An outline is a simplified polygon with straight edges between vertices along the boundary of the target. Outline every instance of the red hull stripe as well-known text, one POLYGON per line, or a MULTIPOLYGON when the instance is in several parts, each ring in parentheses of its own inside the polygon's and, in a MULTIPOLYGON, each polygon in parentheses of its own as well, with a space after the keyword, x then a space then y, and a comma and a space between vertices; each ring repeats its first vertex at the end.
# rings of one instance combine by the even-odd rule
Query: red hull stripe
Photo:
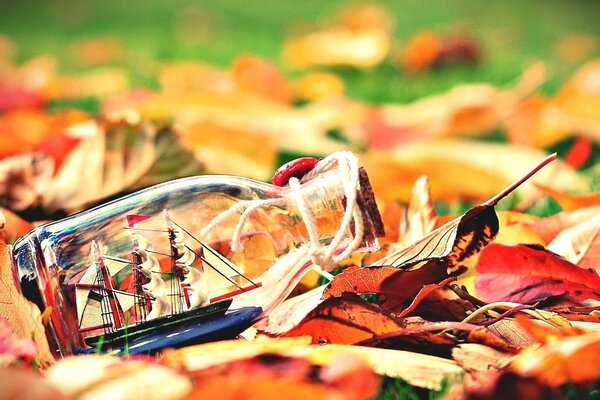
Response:
POLYGON ((75 285, 76 288, 87 289, 103 289, 103 287, 102 285, 94 284, 86 284, 79 283, 75 285))
POLYGON ((262 284, 263 283, 259 282, 254 285, 234 290, 234 291, 223 294, 210 299, 211 304, 212 303, 229 298, 230 298, 236 295, 250 291, 257 288, 262 287, 262 284))
POLYGON ((112 324, 108 323, 108 324, 97 325, 79 329, 79 333, 83 333, 95 330, 107 328, 112 327, 112 324))

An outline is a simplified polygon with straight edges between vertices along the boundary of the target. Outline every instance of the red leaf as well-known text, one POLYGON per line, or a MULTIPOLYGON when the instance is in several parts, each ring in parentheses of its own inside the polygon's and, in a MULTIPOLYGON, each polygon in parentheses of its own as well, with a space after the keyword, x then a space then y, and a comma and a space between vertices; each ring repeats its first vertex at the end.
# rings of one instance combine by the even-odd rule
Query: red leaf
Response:
POLYGON ((338 297, 346 293, 364 294, 369 293, 379 294, 382 301, 382 306, 390 310, 397 312, 402 310, 406 302, 414 297, 424 285, 435 284, 447 278, 446 268, 444 264, 431 262, 432 266, 411 271, 407 271, 392 267, 349 267, 331 281, 324 293, 324 298, 338 297))
POLYGON ((354 344, 388 332, 397 330, 402 328, 402 321, 376 305, 369 303, 354 295, 346 294, 341 297, 326 300, 310 313, 306 317, 301 323, 287 333, 285 337, 308 335, 313 338, 313 343, 323 342, 341 344, 354 344))
POLYGON ((593 298, 600 299, 600 277, 594 271, 583 269, 571 263, 559 256, 540 247, 524 245, 511 246, 496 244, 491 244, 482 252, 476 266, 478 274, 475 284, 476 290, 485 300, 492 301, 507 300, 522 303, 533 303, 557 296, 564 296, 576 301, 593 298))

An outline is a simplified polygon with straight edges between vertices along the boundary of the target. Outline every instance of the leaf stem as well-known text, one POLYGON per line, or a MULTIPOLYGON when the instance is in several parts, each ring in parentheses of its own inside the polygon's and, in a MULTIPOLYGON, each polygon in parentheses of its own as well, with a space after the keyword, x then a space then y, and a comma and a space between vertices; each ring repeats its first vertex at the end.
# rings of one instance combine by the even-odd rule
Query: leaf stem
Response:
POLYGON ((501 200, 513 191, 530 178, 545 166, 551 162, 557 159, 557 153, 553 153, 548 156, 543 160, 539 163, 525 175, 516 181, 494 196, 485 202, 480 205, 484 206, 494 206, 501 200))
MULTIPOLYGON (((497 309, 511 309, 524 306, 520 303, 508 302, 494 302, 481 307, 470 314, 460 322, 464 323, 468 323, 479 316, 490 311, 497 309)), ((539 310, 535 309, 520 309, 519 311, 529 315, 536 319, 541 320, 550 324, 554 326, 561 326, 561 324, 553 320, 553 318, 549 318, 545 317, 543 313, 539 310)))

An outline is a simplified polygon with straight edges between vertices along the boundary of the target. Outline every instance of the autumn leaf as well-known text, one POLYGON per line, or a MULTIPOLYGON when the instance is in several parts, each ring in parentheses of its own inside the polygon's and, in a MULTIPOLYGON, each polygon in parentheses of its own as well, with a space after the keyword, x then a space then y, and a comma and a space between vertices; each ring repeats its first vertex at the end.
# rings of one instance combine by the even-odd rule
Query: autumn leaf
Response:
POLYGON ((5 244, 0 244, 0 317, 9 321, 13 333, 24 338, 32 338, 37 346, 37 353, 36 357, 44 366, 54 362, 54 358, 51 353, 45 333, 41 315, 37 306, 26 300, 14 285, 14 278, 10 258, 9 247, 5 244))
POLYGON ((546 158, 521 178, 487 201, 471 209, 460 217, 445 224, 413 244, 387 256, 375 263, 377 265, 382 265, 406 268, 411 268, 426 260, 440 260, 446 264, 449 272, 456 271, 461 263, 471 256, 477 253, 495 237, 498 231, 498 220, 494 208, 497 203, 546 165, 556 158, 555 154, 546 158))
MULTIPOLYGON (((401 200, 408 201, 411 195, 412 183, 422 175, 428 176, 431 192, 433 199, 450 202, 461 200, 483 201, 497 193, 516 180, 533 165, 545 157, 545 152, 529 147, 496 143, 488 143, 454 139, 443 139, 406 144, 394 147, 387 146, 385 150, 370 149, 361 156, 361 164, 369 171, 372 185, 380 200, 386 201, 401 200)), ((577 191, 587 190, 589 183, 571 167, 560 161, 556 161, 533 179, 535 183, 550 184, 557 189, 577 191)), ((540 193, 537 188, 528 185, 519 189, 518 194, 524 200, 540 193)))
POLYGON ((452 349, 452 357, 460 366, 469 371, 489 372, 495 370, 504 370, 509 364, 514 355, 505 353, 494 349, 488 346, 475 343, 466 343, 458 345, 452 349))
POLYGON ((387 332, 369 339, 363 340, 359 345, 372 346, 384 344, 388 346, 397 346, 403 342, 410 345, 422 345, 426 342, 428 346, 436 347, 447 348, 452 347, 462 341, 455 335, 461 332, 467 342, 480 343, 507 352, 516 352, 518 349, 485 327, 469 323, 449 321, 438 322, 420 321, 420 323, 412 321, 411 325, 401 329, 387 332))
POLYGON ((547 247, 549 250, 561 255, 574 264, 585 269, 593 269, 600 274, 600 215, 599 215, 573 227, 563 230, 547 247))
POLYGON ((538 246, 529 246, 525 245, 509 246, 497 244, 490 244, 480 255, 476 268, 478 273, 475 284, 478 295, 489 301, 505 300, 528 304, 532 304, 553 297, 562 296, 575 301, 600 298, 600 278, 595 271, 580 268, 565 259, 538 246))
POLYGON ((20 211, 37 204, 50 185, 54 169, 54 161, 44 154, 34 154, 28 153, 21 155, 13 156, 0 161, 0 199, 5 206, 16 211, 20 211))
POLYGON ((380 27, 372 27, 355 30, 336 26, 324 30, 312 32, 300 37, 292 39, 283 45, 283 60, 289 65, 295 68, 307 68, 317 66, 350 66, 360 68, 372 67, 382 62, 388 53, 391 45, 390 34, 380 27), (361 45, 370 48, 368 52, 356 51, 361 45))
POLYGON ((50 181, 41 197, 41 205, 46 213, 51 213, 61 210, 72 212, 118 193, 152 185, 171 178, 197 174, 202 170, 202 166, 191 153, 183 148, 176 132, 169 126, 158 127, 149 122, 129 121, 121 120, 99 124, 93 121, 72 126, 70 130, 71 135, 80 136, 81 140, 66 156, 60 168, 50 181), (80 191, 84 182, 87 190, 80 191))
POLYGON ((560 232, 576 226, 595 217, 600 214, 600 206, 595 206, 591 207, 582 208, 572 211, 565 211, 543 218, 531 218, 521 223, 526 227, 540 237, 545 245, 549 244, 560 232))
POLYGON ((183 398, 192 388, 190 378, 180 371, 166 366, 149 357, 133 358, 129 360, 105 355, 80 355, 65 358, 59 361, 45 372, 46 381, 52 385, 70 398, 103 399, 130 399, 133 393, 137 396, 147 399, 174 400, 183 398))
POLYGON ((543 192, 551 197, 558 202, 561 207, 566 211, 572 211, 583 208, 595 206, 600 206, 600 192, 577 194, 570 193, 555 189, 547 185, 537 184, 535 185, 543 192))
MULTIPOLYGON (((416 148, 434 146, 421 154, 415 153, 414 156, 428 157, 427 152, 438 153, 438 143, 432 140, 450 137, 481 135, 494 129, 528 96, 540 86, 545 76, 545 67, 538 63, 525 70, 521 79, 507 90, 487 84, 467 84, 457 85, 445 93, 428 96, 407 104, 388 104, 378 107, 363 120, 361 125, 370 150, 383 150, 394 149, 393 153, 401 153, 401 157, 394 156, 400 161, 409 156, 410 150, 406 151, 401 148, 413 144, 416 148)), ((448 148, 446 154, 439 156, 438 162, 452 157, 453 149, 448 148)), ((420 172, 431 177, 437 176, 424 168, 420 172)), ((428 57, 422 52, 417 57, 428 57)), ((480 158, 472 153, 470 157, 480 158)), ((453 142, 445 143, 446 147, 453 142)), ((438 184, 436 178, 434 185, 438 184)))
POLYGON ((0 385, 2 388, 2 396, 8 399, 35 400, 67 400, 71 398, 67 396, 59 389, 53 386, 43 377, 28 370, 13 368, 3 368, 0 374, 0 385))
POLYGON ((533 377, 551 386, 558 386, 568 383, 576 384, 589 383, 600 378, 600 373, 596 366, 598 357, 600 353, 600 335, 593 333, 585 333, 573 336, 565 336, 557 339, 556 334, 549 342, 534 350, 524 351, 515 357, 511 364, 512 369, 523 376, 533 377))
POLYGON ((435 227, 438 221, 438 217, 435 211, 433 200, 430 194, 430 190, 427 177, 422 175, 415 183, 412 190, 412 194, 408 205, 399 205, 398 203, 390 201, 383 205, 382 218, 385 230, 385 236, 379 239, 381 247, 379 251, 365 254, 361 265, 369 265, 380 259, 385 255, 401 249, 420 239, 431 232, 435 227))
POLYGON ((401 312, 420 290, 426 285, 438 283, 447 278, 446 266, 440 263, 431 263, 428 267, 410 271, 401 270, 395 267, 349 267, 335 277, 326 288, 323 295, 324 299, 342 296, 346 293, 366 294, 368 293, 377 294, 383 307, 394 312, 401 312))
POLYGON ((195 385, 186 399, 209 398, 232 399, 297 399, 314 398, 334 400, 340 398, 352 400, 370 399, 378 392, 380 379, 363 360, 350 354, 341 355, 317 370, 307 359, 291 356, 265 353, 254 357, 234 361, 205 370, 197 371, 192 375, 195 385), (249 379, 253 384, 248 385, 249 379))
POLYGON ((353 344, 392 330, 400 329, 403 322, 387 311, 373 304, 366 302, 356 295, 345 294, 340 297, 327 299, 311 312, 296 326, 285 334, 284 337, 289 337, 307 335, 311 336, 313 343, 353 344))
POLYGON ((256 340, 249 342, 234 340, 203 344, 175 350, 165 354, 163 360, 168 365, 180 366, 190 372, 199 371, 236 360, 241 360, 265 354, 278 354, 305 358, 315 365, 326 366, 342 355, 353 355, 368 363, 373 370, 382 375, 403 379, 412 385, 436 390, 440 389, 444 380, 456 377, 461 374, 462 369, 449 360, 428 355, 398 350, 346 345, 309 345, 311 340, 308 336, 288 338, 267 338, 260 335, 256 340))

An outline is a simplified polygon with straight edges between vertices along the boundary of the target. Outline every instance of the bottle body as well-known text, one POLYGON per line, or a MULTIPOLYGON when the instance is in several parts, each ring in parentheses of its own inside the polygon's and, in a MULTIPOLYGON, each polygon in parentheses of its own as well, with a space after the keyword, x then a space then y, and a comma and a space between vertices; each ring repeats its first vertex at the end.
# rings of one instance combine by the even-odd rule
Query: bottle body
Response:
MULTIPOLYGON (((263 284, 294 278, 288 267, 268 274, 279 261, 307 247, 307 228, 288 189, 240 177, 224 176, 200 176, 181 179, 154 186, 92 209, 37 228, 15 243, 13 250, 14 267, 22 293, 50 316, 46 329, 51 348, 60 356, 91 348, 115 332, 125 330, 126 339, 145 335, 160 326, 171 324, 171 332, 176 332, 178 318, 187 318, 191 310, 204 310, 210 314, 218 304, 223 304, 241 293, 250 299, 252 290, 269 291, 263 284), (231 240, 236 234, 242 246, 236 251, 231 251, 231 240), (251 206, 245 222, 239 227, 240 216, 251 206), (239 211, 226 213, 238 204, 239 211), (151 327, 143 331, 134 331, 141 326, 151 327), (209 231, 205 229, 212 221, 213 227, 209 231)), ((338 231, 345 208, 345 196, 338 170, 333 169, 302 184, 303 196, 316 218, 319 240, 326 244, 338 231)), ((366 246, 377 246, 370 214, 366 210, 366 246)), ((225 308, 218 312, 223 319, 234 310, 225 308)), ((203 316, 193 322, 198 324, 210 317, 203 316)), ((346 236, 352 237, 350 229, 346 236)), ((252 306, 251 301, 243 306, 252 306)))

